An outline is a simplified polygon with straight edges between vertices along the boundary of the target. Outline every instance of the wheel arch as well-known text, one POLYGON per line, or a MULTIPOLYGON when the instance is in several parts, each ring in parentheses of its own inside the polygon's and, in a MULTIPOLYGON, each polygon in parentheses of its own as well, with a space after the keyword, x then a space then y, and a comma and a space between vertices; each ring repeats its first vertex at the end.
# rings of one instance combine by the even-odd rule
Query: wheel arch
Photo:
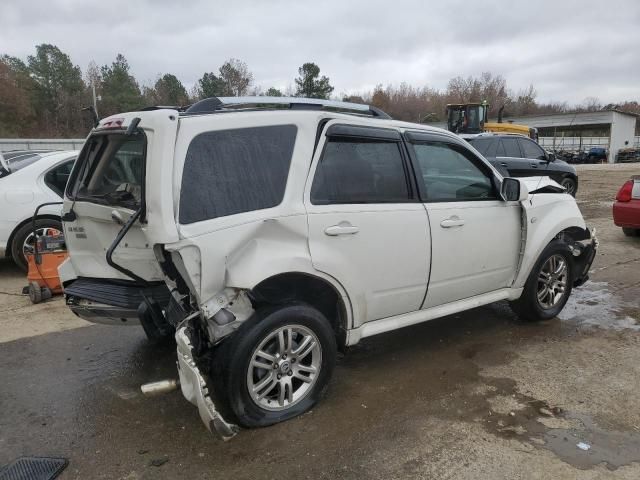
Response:
MULTIPOLYGON (((17 232, 23 227, 29 223, 33 221, 33 217, 28 217, 17 224, 12 231, 8 238, 7 243, 5 254, 6 257, 12 257, 12 245, 17 232)), ((41 214, 36 217, 36 220, 45 219, 56 220, 61 222, 61 217, 56 215, 50 214, 41 214)))
MULTIPOLYGON (((520 288, 524 286, 531 271, 544 248, 555 238, 562 235, 568 235, 575 241, 591 237, 579 209, 572 198, 571 201, 558 202, 554 201, 532 208, 527 206, 524 201, 526 213, 524 217, 527 223, 524 229, 526 240, 519 269, 512 286, 514 288, 520 288)), ((555 196, 566 195, 564 194, 540 194, 550 199, 555 196)))
POLYGON ((337 342, 340 347, 345 347, 347 333, 351 325, 352 318, 350 302, 342 287, 325 277, 311 273, 299 271, 289 271, 291 272, 278 273, 263 279, 250 290, 251 297, 255 306, 281 304, 299 301, 307 304, 319 310, 329 321, 336 335, 337 342))

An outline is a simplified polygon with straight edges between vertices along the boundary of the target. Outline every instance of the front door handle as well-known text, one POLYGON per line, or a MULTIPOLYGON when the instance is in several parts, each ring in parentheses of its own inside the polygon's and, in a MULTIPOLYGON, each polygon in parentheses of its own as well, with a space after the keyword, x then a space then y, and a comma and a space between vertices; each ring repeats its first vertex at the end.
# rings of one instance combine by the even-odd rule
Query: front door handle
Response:
POLYGON ((538 168, 538 164, 536 163, 531 162, 533 163, 530 164, 532 168, 538 168))
POLYGON ((507 167, 507 163, 505 162, 500 162, 500 165, 503 167, 507 167))
POLYGON ((449 228, 463 226, 465 222, 464 220, 456 216, 453 216, 449 218, 444 220, 440 223, 441 227, 445 228, 449 228))
POLYGON ((328 227, 324 230, 325 234, 329 236, 348 235, 355 234, 359 232, 359 228, 356 226, 354 226, 347 222, 342 222, 342 223, 328 227))

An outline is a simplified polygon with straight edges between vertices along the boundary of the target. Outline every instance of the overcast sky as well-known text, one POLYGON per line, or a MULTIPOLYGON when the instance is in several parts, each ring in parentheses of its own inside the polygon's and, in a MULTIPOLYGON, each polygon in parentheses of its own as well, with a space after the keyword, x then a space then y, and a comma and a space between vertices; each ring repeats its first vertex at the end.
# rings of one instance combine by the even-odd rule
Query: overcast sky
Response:
POLYGON ((587 97, 597 97, 604 103, 640 98, 640 0, 565 1, 561 0, 511 1, 363 1, 228 1, 108 0, 97 2, 74 0, 0 0, 0 52, 24 58, 33 53, 36 43, 53 43, 67 53, 84 70, 92 59, 99 65, 111 63, 117 53, 124 53, 137 79, 149 85, 162 73, 174 73, 188 88, 206 71, 215 71, 230 56, 246 61, 258 86, 284 88, 292 84, 300 64, 313 60, 330 79, 338 95, 368 90, 378 83, 409 84, 444 89, 450 77, 475 75, 485 71, 503 75, 514 92, 533 83, 538 93, 538 100, 580 103, 587 97))

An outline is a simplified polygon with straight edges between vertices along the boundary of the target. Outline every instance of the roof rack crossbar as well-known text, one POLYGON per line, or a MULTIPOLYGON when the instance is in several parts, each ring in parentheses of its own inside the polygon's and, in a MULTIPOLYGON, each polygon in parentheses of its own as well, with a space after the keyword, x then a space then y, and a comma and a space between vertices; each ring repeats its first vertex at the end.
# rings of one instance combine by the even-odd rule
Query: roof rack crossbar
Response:
POLYGON ((186 109, 185 113, 212 113, 216 111, 224 110, 230 107, 251 106, 263 106, 274 105, 287 106, 291 109, 321 109, 326 108, 347 111, 369 115, 380 118, 390 119, 391 117, 380 109, 369 105, 330 100, 297 97, 246 96, 248 97, 213 97, 202 100, 194 104, 186 109))

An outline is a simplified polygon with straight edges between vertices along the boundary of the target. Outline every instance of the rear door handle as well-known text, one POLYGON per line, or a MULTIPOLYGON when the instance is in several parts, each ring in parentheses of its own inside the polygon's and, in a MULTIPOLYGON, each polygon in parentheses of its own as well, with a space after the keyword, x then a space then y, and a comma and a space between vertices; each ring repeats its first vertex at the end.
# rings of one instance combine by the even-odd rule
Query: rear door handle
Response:
POLYGON ((329 236, 348 235, 355 234, 359 232, 359 228, 356 226, 354 226, 347 222, 346 222, 328 227, 324 230, 325 234, 329 236))
POLYGON ((444 220, 440 223, 441 227, 445 228, 449 228, 463 226, 465 222, 464 220, 456 216, 453 216, 449 218, 444 220))
POLYGON ((507 163, 505 162, 500 162, 500 165, 504 167, 507 167, 507 163))
POLYGON ((538 168, 538 164, 536 163, 531 162, 533 163, 530 164, 532 168, 538 168))

